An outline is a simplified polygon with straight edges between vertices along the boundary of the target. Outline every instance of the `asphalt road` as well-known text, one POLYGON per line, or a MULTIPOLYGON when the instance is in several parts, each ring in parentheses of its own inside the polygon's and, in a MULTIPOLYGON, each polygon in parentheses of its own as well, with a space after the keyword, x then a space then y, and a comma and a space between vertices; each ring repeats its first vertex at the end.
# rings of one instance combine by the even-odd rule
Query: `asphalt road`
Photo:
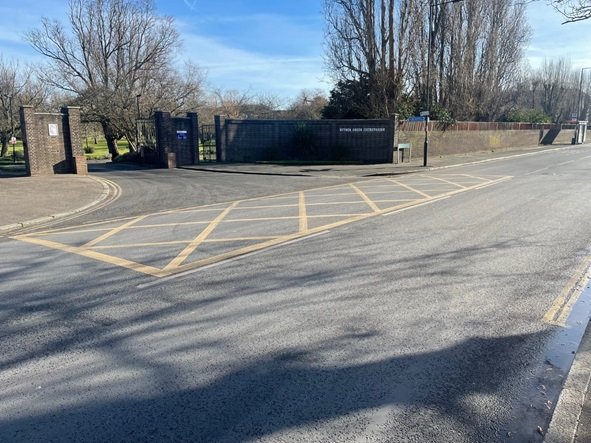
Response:
MULTIPOLYGON (((239 258, 162 279, 74 254, 8 239, 0 239, 0 441, 296 441, 457 442, 540 441, 547 423, 571 353, 577 346, 576 325, 560 326, 547 321, 547 315, 582 261, 590 255, 591 211, 590 150, 577 148, 431 172, 432 177, 446 178, 449 173, 513 178, 396 212, 373 216, 239 258)), ((123 198, 75 224, 126 215, 140 215, 155 210, 294 191, 346 182, 344 178, 264 177, 186 172, 178 184, 154 171, 139 171, 133 184, 120 182, 134 199, 123 198), (176 192, 173 199, 165 197, 160 186, 165 181, 176 192)), ((579 324, 588 319, 588 302, 574 306, 579 324)), ((116 182, 123 172, 104 174, 116 182)))

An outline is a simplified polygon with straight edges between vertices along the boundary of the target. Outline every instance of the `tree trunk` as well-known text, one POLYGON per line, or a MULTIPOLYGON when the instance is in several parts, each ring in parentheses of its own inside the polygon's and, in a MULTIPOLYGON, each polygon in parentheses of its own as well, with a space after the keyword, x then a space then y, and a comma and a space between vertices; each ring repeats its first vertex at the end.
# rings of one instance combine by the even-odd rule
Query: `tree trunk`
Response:
POLYGON ((107 144, 108 150, 111 155, 112 160, 119 156, 117 145, 117 138, 113 129, 108 122, 101 122, 101 124, 107 144))
POLYGON ((1 148, 0 157, 5 157, 7 153, 8 149, 8 135, 3 133, 0 137, 1 141, 1 148))

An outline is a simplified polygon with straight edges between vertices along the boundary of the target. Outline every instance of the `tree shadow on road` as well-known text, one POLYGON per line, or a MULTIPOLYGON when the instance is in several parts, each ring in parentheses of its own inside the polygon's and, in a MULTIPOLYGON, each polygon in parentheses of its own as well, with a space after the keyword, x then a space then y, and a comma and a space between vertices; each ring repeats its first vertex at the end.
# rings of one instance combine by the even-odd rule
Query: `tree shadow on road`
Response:
MULTIPOLYGON (((385 430, 388 441, 408 441, 419 437, 426 441, 500 441, 507 429, 499 429, 497 423, 484 421, 472 412, 486 407, 486 396, 495 394, 500 387, 520 375, 510 359, 498 360, 497 356, 508 349, 527 351, 537 337, 525 334, 493 339, 476 337, 439 351, 336 367, 318 364, 314 350, 296 350, 262 358, 250 362, 203 386, 191 389, 164 389, 163 394, 93 401, 57 409, 47 413, 10 420, 0 419, 0 436, 3 441, 61 441, 74 437, 78 441, 239 441, 275 436, 282 432, 308 426, 318 429, 327 441, 346 441, 353 435, 377 436, 385 430), (410 412, 417 415, 415 422, 422 423, 414 436, 409 433, 409 428, 391 423, 390 429, 376 429, 367 413, 381 408, 391 412, 393 418, 404 422, 410 412), (348 426, 354 426, 359 429, 352 434, 348 426)), ((306 430, 300 430, 301 436, 306 440, 306 430)))
MULTIPOLYGON (((512 406, 498 393, 522 383, 524 370, 537 356, 548 331, 488 337, 466 329, 475 321, 466 314, 462 339, 440 338, 445 346, 421 343, 423 331, 433 326, 423 323, 426 314, 407 319, 405 331, 397 331, 396 321, 442 299, 454 302, 456 285, 477 280, 480 269, 456 264, 485 262, 489 256, 527 245, 527 241, 498 241, 479 247, 450 248, 446 252, 393 256, 364 252, 352 257, 347 246, 319 238, 316 243, 319 249, 330 249, 339 266, 315 262, 316 251, 290 247, 277 263, 265 263, 266 280, 242 273, 240 261, 212 271, 142 290, 136 288, 145 278, 129 271, 114 272, 108 266, 85 260, 83 266, 93 268, 92 278, 81 279, 78 261, 56 260, 54 254, 39 255, 31 248, 13 268, 0 271, 0 278, 11 283, 0 297, 0 313, 5 322, 0 328, 0 384, 6 387, 0 398, 9 414, 0 415, 0 441, 165 441, 246 441, 260 438, 341 441, 370 436, 389 441, 501 441, 512 429, 503 428, 512 406), (330 291, 334 284, 348 283, 342 292, 330 291), (500 403, 507 411, 492 410, 500 403), (26 283, 36 274, 38 283, 26 283), (390 323, 376 319, 381 313, 390 323)), ((268 259, 264 253, 250 259, 252 268, 268 259)), ((430 322, 451 329, 441 318, 430 317, 430 322)), ((505 278, 523 279, 518 270, 505 278)), ((549 280, 556 277, 547 273, 538 278, 549 280)))

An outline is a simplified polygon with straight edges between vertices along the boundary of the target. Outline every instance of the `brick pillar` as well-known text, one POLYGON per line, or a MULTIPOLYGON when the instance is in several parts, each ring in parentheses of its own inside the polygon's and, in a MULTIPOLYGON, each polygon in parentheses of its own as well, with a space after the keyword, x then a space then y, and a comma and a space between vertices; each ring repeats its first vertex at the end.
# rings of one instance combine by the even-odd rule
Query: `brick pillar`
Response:
POLYGON ((34 122, 33 107, 29 105, 20 106, 19 112, 20 118, 20 123, 22 135, 26 167, 27 176, 40 175, 38 158, 31 153, 36 152, 36 132, 34 126, 34 122))
POLYGON ((70 106, 61 111, 68 115, 68 121, 70 133, 70 138, 73 156, 84 155, 84 151, 82 145, 81 115, 80 107, 70 106))
POLYGON ((173 135, 171 116, 170 112, 160 111, 155 111, 154 116, 156 139, 157 156, 158 158, 159 166, 168 167, 168 159, 167 155, 169 152, 173 152, 172 147, 171 138, 173 135))
POLYGON ((199 129, 198 114, 194 112, 189 112, 185 115, 190 119, 190 125, 187 136, 189 142, 192 150, 191 153, 192 164, 198 163, 199 137, 199 129))
POLYGON ((87 173, 86 161, 84 152, 82 148, 80 113, 80 107, 69 106, 61 109, 61 113, 63 114, 63 134, 65 147, 66 161, 70 164, 69 172, 83 175, 87 173))

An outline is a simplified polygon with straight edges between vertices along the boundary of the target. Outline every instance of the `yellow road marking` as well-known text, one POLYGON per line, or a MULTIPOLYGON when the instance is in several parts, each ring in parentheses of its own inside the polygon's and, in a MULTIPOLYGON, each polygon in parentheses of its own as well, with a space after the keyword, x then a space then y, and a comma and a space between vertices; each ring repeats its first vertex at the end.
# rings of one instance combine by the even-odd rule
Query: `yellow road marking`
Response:
POLYGON ((272 236, 257 236, 239 237, 217 238, 209 238, 204 241, 204 243, 215 243, 228 242, 249 241, 253 241, 266 240, 273 239, 277 237, 276 235, 272 236))
POLYGON ((364 201, 360 200, 355 200, 357 201, 339 201, 312 203, 306 202, 306 206, 322 206, 341 205, 361 205, 365 206, 368 204, 364 201))
POLYGON ((160 277, 164 275, 160 269, 121 258, 108 255, 95 251, 78 247, 64 245, 59 243, 37 238, 24 236, 16 236, 15 239, 25 242, 63 251, 65 252, 72 253, 114 265, 122 267, 157 277, 160 277))
POLYGON ((579 290, 579 284, 586 278, 588 269, 591 265, 591 256, 588 256, 582 261, 555 300, 550 308, 543 317, 544 322, 554 325, 561 326, 565 326, 567 318, 571 311, 573 306, 580 296, 582 291, 579 290))
POLYGON ((298 204, 283 204, 281 205, 272 205, 252 206, 239 206, 234 209, 234 211, 244 210, 255 209, 264 209, 283 208, 294 207, 298 207, 298 204))
MULTIPOLYGON (((125 218, 128 222, 114 229, 99 228, 110 231, 89 243, 97 242, 112 235, 113 231, 120 231, 124 229, 140 229, 145 227, 176 226, 183 224, 208 224, 207 228, 193 240, 144 243, 125 245, 114 245, 115 249, 132 247, 183 244, 187 245, 180 254, 162 269, 107 255, 88 248, 88 244, 83 247, 70 246, 55 242, 35 238, 36 233, 13 237, 13 238, 92 258, 115 265, 124 267, 158 277, 168 276, 244 254, 338 227, 377 215, 387 215, 419 205, 436 201, 464 191, 486 187, 511 178, 507 176, 469 187, 463 187, 435 196, 429 195, 393 179, 387 180, 426 198, 412 199, 372 200, 354 184, 349 184, 347 190, 356 191, 347 194, 361 196, 364 201, 347 202, 309 203, 310 195, 305 191, 289 194, 291 199, 298 196, 299 215, 292 217, 275 217, 232 219, 223 218, 239 204, 249 201, 262 201, 261 197, 234 202, 223 208, 217 207, 215 211, 221 211, 213 221, 170 223, 155 225, 131 226, 144 218, 153 215, 161 215, 166 212, 149 214, 139 218, 125 218), (272 236, 225 238, 207 238, 220 223, 274 220, 300 220, 299 231, 289 234, 279 234, 272 236), (241 241, 256 241, 263 240, 263 242, 230 251, 190 263, 184 263, 200 244, 208 242, 228 242, 241 241), (328 204, 367 204, 374 211, 354 214, 335 214, 309 215, 308 210, 311 205, 318 206, 328 204), (336 218, 338 221, 310 229, 308 225, 303 232, 302 203, 304 207, 306 224, 309 219, 336 218), (384 209, 377 207, 378 202, 385 203, 404 202, 384 209)), ((107 249, 112 246, 101 245, 91 247, 95 249, 107 249)), ((166 211, 170 214, 187 212, 182 210, 166 211)), ((380 179, 356 182, 366 184, 380 179)), ((342 190, 343 185, 336 185, 329 188, 335 189, 339 186, 342 190)), ((396 194, 399 190, 393 190, 391 194, 396 194)))
MULTIPOLYGON (((136 217, 126 217, 122 218, 105 221, 105 220, 98 222, 76 225, 48 230, 44 230, 35 232, 34 235, 46 235, 55 233, 58 234, 65 231, 69 233, 71 229, 90 227, 108 224, 112 224, 128 220, 134 219, 136 217)), ((105 231, 113 228, 109 228, 87 229, 89 230, 84 229, 79 231, 72 231, 75 232, 94 232, 105 231)))
MULTIPOLYGON (((446 186, 445 188, 435 188, 437 189, 426 188, 420 189, 421 192, 426 193, 435 193, 433 194, 429 194, 431 198, 437 195, 441 195, 441 193, 448 192, 451 190, 455 190, 459 188, 457 187, 453 187, 446 185, 441 185, 443 186, 441 187, 446 186)), ((418 191, 420 190, 418 189, 414 188, 418 191)))
MULTIPOLYGON (((140 247, 163 246, 181 244, 187 244, 191 243, 192 239, 185 240, 179 240, 155 242, 138 243, 95 246, 91 248, 94 250, 119 249, 124 249, 134 247, 140 247)), ((251 241, 267 240, 276 238, 278 236, 254 236, 252 237, 240 237, 208 239, 204 240, 203 243, 223 243, 228 242, 251 241)))
MULTIPOLYGON (((306 202, 306 207, 315 206, 319 206, 342 205, 367 205, 366 201, 341 201, 337 202, 313 203, 306 202)), ((413 199, 398 199, 376 200, 374 199, 372 200, 374 203, 388 201, 413 201, 417 198, 413 199)), ((393 193, 379 192, 373 192, 369 194, 391 194, 393 193)))
POLYGON ((386 188, 386 190, 378 190, 372 187, 371 189, 366 188, 361 189, 367 194, 407 194, 412 193, 414 192, 407 189, 397 189, 394 184, 391 184, 384 188, 386 188))
MULTIPOLYGON (((287 220, 300 220, 299 214, 298 216, 271 217, 259 218, 232 219, 227 219, 222 221, 223 224, 229 223, 259 221, 287 220)), ((314 218, 332 217, 355 216, 360 215, 361 213, 354 214, 346 213, 341 214, 329 214, 313 215, 307 214, 307 219, 314 218)), ((363 214, 367 213, 362 213, 363 214)))
POLYGON ((114 228, 102 228, 98 229, 93 229, 83 230, 85 229, 75 230, 70 231, 64 230, 48 231, 36 232, 31 235, 40 236, 61 235, 74 234, 94 232, 100 232, 109 231, 113 229, 114 228))
POLYGON ((311 195, 308 193, 306 193, 307 198, 310 199, 333 198, 331 197, 349 197, 357 195, 350 189, 347 189, 347 192, 336 193, 328 194, 315 194, 311 195))
POLYGON ((131 226, 127 229, 133 230, 137 229, 154 228, 164 227, 179 226, 184 226, 204 224, 209 224, 213 220, 205 220, 201 221, 182 222, 160 223, 150 224, 135 226, 131 226))
POLYGON ((210 223, 187 247, 164 268, 165 271, 179 267, 195 250, 215 229, 229 213, 241 201, 237 201, 229 206, 210 223))
POLYGON ((464 189, 468 187, 462 185, 455 182, 450 181, 442 178, 431 176, 428 177, 430 178, 439 181, 447 183, 464 189))
POLYGON ((426 198, 431 198, 433 197, 423 192, 405 184, 400 182, 397 180, 390 178, 386 179, 398 185, 411 191, 419 194, 426 198))
POLYGON ((191 242, 191 239, 187 240, 180 240, 168 241, 156 242, 134 243, 127 244, 107 245, 92 246, 93 250, 118 249, 123 249, 135 247, 142 247, 161 246, 181 244, 187 244, 191 242))
POLYGON ((153 216, 172 214, 194 213, 203 212, 220 212, 226 207, 228 203, 218 203, 220 204, 210 205, 206 207, 195 207, 180 209, 170 210, 158 212, 149 215, 153 216))
POLYGON ((380 208, 362 191, 356 186, 353 184, 348 185, 353 189, 354 189, 357 194, 363 199, 374 212, 379 212, 380 208))
POLYGON ((478 176, 467 174, 462 174, 460 175, 464 177, 473 178, 479 180, 482 182, 486 182, 491 180, 487 179, 478 176))
POLYGON ((246 247, 234 250, 215 256, 210 257, 194 262, 183 265, 173 270, 166 272, 163 276, 171 275, 222 261, 242 255, 250 253, 286 242, 337 227, 353 222, 365 219, 374 216, 374 213, 368 213, 351 218, 323 226, 311 229, 304 233, 299 232, 281 236, 259 244, 247 246, 246 247))
POLYGON ((91 247, 120 232, 131 226, 136 223, 146 218, 147 214, 136 218, 120 226, 109 231, 95 239, 88 242, 81 248, 86 248, 91 247))
POLYGON ((299 232, 306 232, 308 229, 308 222, 306 213, 307 213, 306 209, 305 194, 304 192, 300 192, 299 195, 299 232))

